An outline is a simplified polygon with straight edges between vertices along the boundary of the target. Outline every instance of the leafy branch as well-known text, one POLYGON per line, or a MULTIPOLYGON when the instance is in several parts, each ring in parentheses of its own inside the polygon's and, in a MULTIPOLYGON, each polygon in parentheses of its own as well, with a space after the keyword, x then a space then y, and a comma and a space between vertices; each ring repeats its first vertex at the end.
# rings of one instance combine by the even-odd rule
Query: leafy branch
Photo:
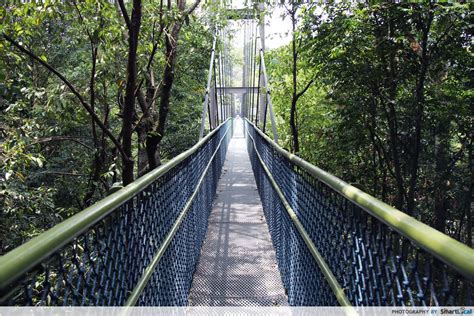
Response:
POLYGON ((69 89, 76 97, 84 108, 91 116, 92 118, 114 144, 124 159, 128 160, 130 159, 125 153, 120 143, 108 128, 104 124, 92 108, 79 92, 66 77, 56 70, 55 68, 28 49, 6 34, 4 32, 2 35, 4 39, 10 43, 15 47, 21 52, 36 61, 60 79, 69 89))

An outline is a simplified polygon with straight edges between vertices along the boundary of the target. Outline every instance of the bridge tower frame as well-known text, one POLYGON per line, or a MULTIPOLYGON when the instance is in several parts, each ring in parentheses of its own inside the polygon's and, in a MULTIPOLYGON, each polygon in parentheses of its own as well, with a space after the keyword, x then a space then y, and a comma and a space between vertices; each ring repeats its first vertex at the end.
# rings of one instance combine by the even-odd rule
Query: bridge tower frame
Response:
MULTIPOLYGON (((199 139, 203 139, 206 122, 206 118, 209 114, 209 129, 213 130, 230 115, 235 116, 234 94, 242 94, 241 114, 265 132, 267 125, 267 116, 270 116, 273 138, 278 143, 275 119, 266 69, 264 61, 265 45, 265 3, 257 2, 254 8, 226 9, 226 19, 252 21, 244 25, 244 33, 243 56, 244 60, 242 72, 242 87, 227 87, 225 83, 225 75, 231 68, 230 64, 221 72, 222 58, 225 66, 227 59, 222 57, 222 53, 218 52, 220 86, 217 86, 215 69, 216 65, 216 46, 217 36, 222 36, 216 26, 211 55, 207 85, 203 106, 199 139), (223 101, 226 95, 231 95, 231 105, 222 105, 223 101), (221 110, 219 114, 219 94, 221 102, 221 110), (222 74, 224 74, 224 84, 222 87, 222 74), (214 77, 214 85, 211 84, 214 77), (258 66, 258 75, 256 75, 258 66)), ((224 56, 227 52, 224 39, 224 56)))

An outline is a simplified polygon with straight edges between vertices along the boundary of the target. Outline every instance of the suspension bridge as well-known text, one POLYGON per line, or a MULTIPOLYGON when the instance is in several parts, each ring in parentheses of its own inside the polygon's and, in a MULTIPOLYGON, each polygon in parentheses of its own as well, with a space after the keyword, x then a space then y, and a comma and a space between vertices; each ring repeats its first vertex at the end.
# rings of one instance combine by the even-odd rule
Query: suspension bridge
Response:
POLYGON ((471 305, 474 273, 474 250, 279 147, 265 65, 264 23, 260 17, 241 11, 232 17, 244 19, 245 32, 243 77, 242 86, 230 86, 232 70, 223 31, 217 32, 212 45, 209 73, 201 120, 200 140, 194 146, 168 162, 13 250, 0 258, 0 305, 63 306, 184 306, 188 305, 221 306, 450 306, 471 305), (240 97, 240 110, 235 106, 240 97))

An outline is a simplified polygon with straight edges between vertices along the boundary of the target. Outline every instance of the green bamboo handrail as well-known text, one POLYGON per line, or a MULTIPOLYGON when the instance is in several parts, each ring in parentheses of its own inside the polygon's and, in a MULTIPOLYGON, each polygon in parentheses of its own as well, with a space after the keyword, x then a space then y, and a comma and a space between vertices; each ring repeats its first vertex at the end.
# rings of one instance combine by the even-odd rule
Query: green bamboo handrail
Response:
POLYGON ((281 155, 313 176, 327 185, 350 201, 358 206, 416 244, 423 249, 471 280, 474 279, 474 249, 425 224, 389 205, 351 185, 295 155, 290 153, 282 148, 269 137, 261 131, 252 123, 252 122, 245 120, 281 155))
MULTIPOLYGON (((344 292, 344 290, 335 277, 330 268, 320 253, 309 235, 284 195, 279 186, 273 177, 270 170, 261 157, 257 149, 255 140, 254 139, 247 130, 247 136, 251 138, 255 152, 259 161, 268 177, 269 181, 279 197, 284 207, 308 248, 308 249, 318 265, 325 278, 332 290, 337 300, 342 307, 351 307, 352 305, 344 292)), ((355 314, 352 310, 350 314, 355 314)))
POLYGON ((130 199, 182 161, 194 153, 218 131, 231 118, 229 118, 217 128, 207 135, 192 147, 169 161, 165 164, 144 175, 123 188, 99 201, 34 238, 12 250, 0 258, 0 290, 5 288, 32 268, 46 259, 59 249, 111 213, 121 205, 130 199))
POLYGON ((192 194, 186 203, 171 229, 167 234, 162 244, 152 259, 151 263, 147 266, 144 272, 132 291, 125 304, 127 307, 135 306, 140 296, 154 272, 156 267, 160 261, 174 237, 192 205, 192 203, 199 192, 200 188, 215 157, 220 149, 222 142, 231 128, 230 126, 229 126, 220 140, 216 150, 214 152, 200 177, 196 186, 192 194))

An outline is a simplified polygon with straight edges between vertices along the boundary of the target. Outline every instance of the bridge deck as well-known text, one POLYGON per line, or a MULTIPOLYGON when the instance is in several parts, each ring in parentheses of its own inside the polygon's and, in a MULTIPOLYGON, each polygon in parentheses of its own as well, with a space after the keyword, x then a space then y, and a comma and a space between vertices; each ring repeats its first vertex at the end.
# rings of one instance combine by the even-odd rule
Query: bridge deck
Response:
POLYGON ((194 277, 189 299, 189 305, 210 306, 243 306, 254 305, 258 306, 287 305, 287 300, 282 283, 267 225, 254 179, 243 136, 240 120, 236 120, 234 136, 230 143, 226 159, 217 191, 217 195, 209 219, 209 224, 199 261, 194 277))

